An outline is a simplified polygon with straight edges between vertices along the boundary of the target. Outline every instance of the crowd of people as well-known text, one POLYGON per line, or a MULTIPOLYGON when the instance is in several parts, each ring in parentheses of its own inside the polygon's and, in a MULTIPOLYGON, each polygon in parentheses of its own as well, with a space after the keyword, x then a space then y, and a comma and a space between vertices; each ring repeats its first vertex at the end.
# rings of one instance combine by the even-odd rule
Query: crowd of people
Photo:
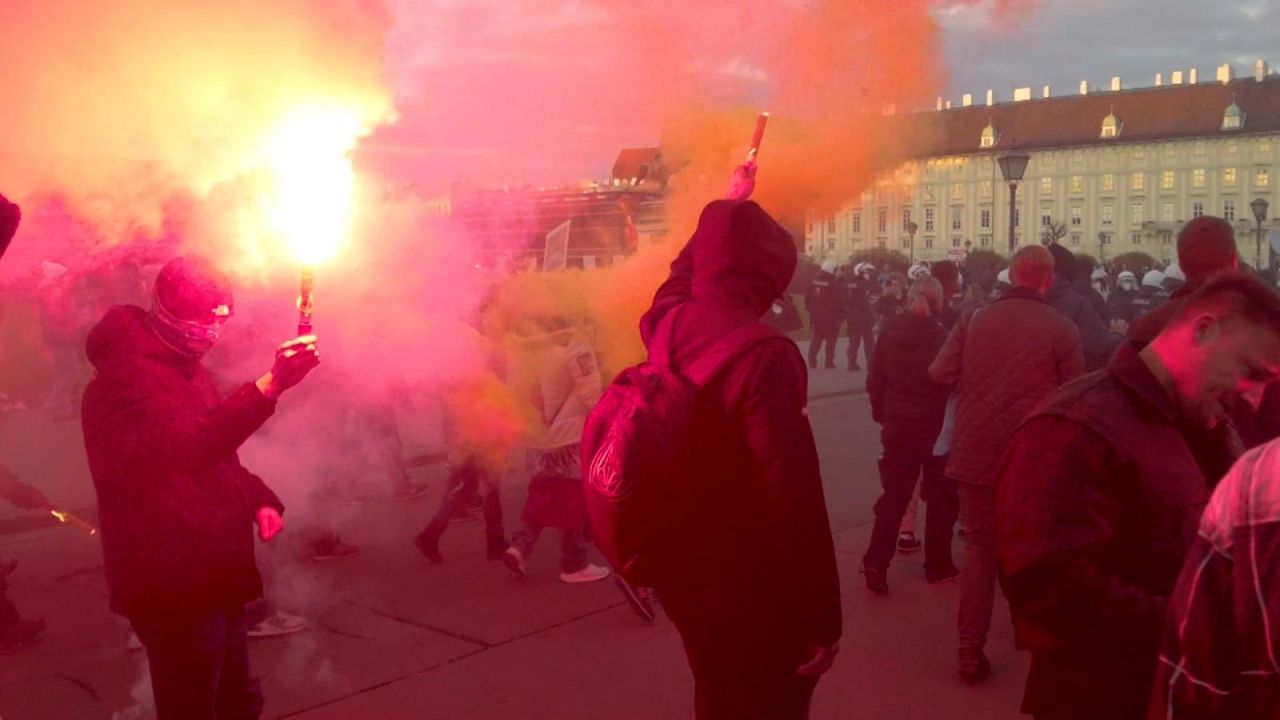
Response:
MULTIPOLYGON (((893 556, 923 548, 926 583, 959 582, 955 644, 959 678, 974 685, 994 671, 985 651, 997 589, 1007 597, 1017 643, 1032 656, 1021 710, 1043 719, 1265 717, 1280 713, 1280 673, 1270 627, 1280 620, 1280 575, 1268 566, 1280 547, 1275 438, 1280 437, 1280 293, 1240 268, 1232 226, 1219 218, 1197 217, 1178 234, 1178 263, 1162 271, 1109 275, 1056 244, 1021 248, 987 288, 980 273, 945 261, 895 274, 868 263, 825 263, 804 297, 811 335, 807 358, 785 332, 802 325, 787 293, 799 262, 795 242, 751 196, 754 166, 737 172, 729 199, 710 202, 639 325, 649 359, 608 385, 589 338, 564 317, 541 317, 524 341, 535 375, 529 492, 514 535, 507 535, 498 491, 506 455, 462 384, 445 392, 451 475, 439 509, 412 542, 430 563, 444 562, 439 540, 452 521, 476 506, 485 518, 485 555, 522 577, 543 529, 560 530, 560 580, 573 585, 615 577, 637 611, 651 619, 655 597, 679 632, 695 682, 695 712, 700 720, 805 719, 817 681, 836 662, 843 625, 837 564, 807 404, 809 370, 834 367, 842 325, 848 325, 847 369, 865 364, 872 420, 881 426, 880 496, 860 572, 870 593, 890 595, 893 556), (664 478, 643 439, 645 418, 684 431, 667 442, 664 478), (595 504, 633 496, 644 500, 610 510, 632 514, 613 525, 595 504), (924 542, 914 539, 916 503, 925 510, 924 542), (588 561, 593 538, 614 568, 588 561), (643 547, 641 563, 616 556, 623 546, 643 547), (964 546, 958 565, 951 546, 959 524, 964 546), (621 522, 648 529, 640 545, 621 522)), ((96 374, 83 393, 80 415, 98 509, 111 609, 128 619, 148 659, 160 719, 258 718, 264 699, 248 664, 249 606, 263 596, 252 536, 269 543, 284 529, 284 505, 264 480, 241 464, 237 451, 321 362, 314 335, 285 341, 268 371, 222 395, 202 360, 235 314, 229 278, 200 258, 178 257, 161 268, 145 305, 114 305, 89 332, 84 351, 96 374)), ((0 648, 21 648, 43 630, 3 597, 9 566, 0 564, 0 648)), ((40 492, 0 467, 0 496, 24 508, 52 509, 40 492)), ((18 207, 0 198, 0 253, 18 225, 18 207)), ((418 494, 398 461, 386 469, 402 495, 418 494)))

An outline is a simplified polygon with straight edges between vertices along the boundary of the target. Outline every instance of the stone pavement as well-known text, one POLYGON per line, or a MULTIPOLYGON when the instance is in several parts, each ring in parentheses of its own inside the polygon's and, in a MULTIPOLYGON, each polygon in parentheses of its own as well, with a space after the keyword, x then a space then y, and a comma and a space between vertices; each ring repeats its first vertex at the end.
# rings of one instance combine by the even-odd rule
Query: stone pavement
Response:
MULTIPOLYGON (((648 626, 630 612, 610 581, 582 587, 558 583, 555 535, 542 540, 526 581, 514 580, 499 563, 485 562, 480 523, 454 524, 442 542, 445 564, 429 566, 408 542, 438 504, 445 468, 429 464, 414 468, 415 477, 432 491, 417 500, 312 501, 301 515, 291 511, 284 540, 260 549, 271 599, 311 620, 311 627, 297 635, 252 641, 252 658, 268 698, 266 717, 316 720, 637 718, 691 717, 692 685, 675 631, 664 618, 648 626), (303 558, 301 536, 314 525, 333 527, 362 549, 357 557, 324 563, 303 558)), ((857 572, 877 493, 878 428, 869 421, 862 373, 819 369, 812 374, 810 413, 817 438, 842 578, 846 631, 837 665, 817 688, 814 718, 1015 718, 1026 659, 1013 650, 1006 609, 998 607, 989 651, 996 669, 990 682, 970 689, 954 676, 954 624, 956 585, 927 586, 918 555, 898 558, 890 572, 891 595, 883 598, 867 593, 857 572)), ((12 598, 25 613, 47 617, 51 629, 39 647, 0 660, 0 716, 8 720, 143 718, 147 689, 141 653, 127 650, 128 626, 108 613, 97 540, 62 526, 32 527, 0 521, 0 555, 22 560, 11 580, 12 598)), ((0 456, 26 476, 56 484, 45 489, 72 506, 92 504, 75 422, 54 423, 26 412, 8 415, 0 428, 0 456)), ((512 477, 503 490, 509 530, 524 499, 524 478, 512 477)), ((418 449, 431 445, 417 437, 406 444, 418 449)))

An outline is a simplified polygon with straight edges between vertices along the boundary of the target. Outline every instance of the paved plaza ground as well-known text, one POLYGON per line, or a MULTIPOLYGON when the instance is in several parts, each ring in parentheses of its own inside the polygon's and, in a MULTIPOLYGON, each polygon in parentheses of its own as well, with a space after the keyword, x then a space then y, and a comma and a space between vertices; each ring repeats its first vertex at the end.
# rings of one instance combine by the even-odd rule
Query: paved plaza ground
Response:
MULTIPOLYGON (((252 660, 268 695, 266 717, 321 720, 476 719, 659 719, 691 717, 692 684, 675 631, 663 617, 647 626, 624 605, 612 582, 567 587, 557 580, 556 537, 545 538, 531 562, 529 579, 517 582, 500 564, 484 561, 481 524, 456 524, 443 539, 444 565, 430 566, 408 542, 440 501, 445 468, 428 463, 414 469, 414 479, 429 484, 430 493, 414 500, 331 501, 311 507, 311 522, 322 516, 361 549, 354 558, 321 563, 301 558, 299 522, 290 526, 291 540, 263 548, 260 561, 268 568, 269 596, 313 623, 295 636, 252 641, 252 660)), ((989 652, 996 670, 990 681, 971 689, 954 676, 955 585, 929 586, 924 581, 920 554, 898 558, 890 573, 891 595, 877 598, 866 591, 858 571, 877 495, 878 428, 870 420, 862 374, 840 370, 817 370, 811 384, 811 416, 817 436, 842 578, 846 631, 837 665, 817 688, 814 718, 1015 718, 1027 659, 1013 649, 1006 608, 998 605, 989 652)), ((128 626, 108 613, 96 539, 62 527, 29 528, 9 513, 0 530, 0 556, 19 558, 22 564, 10 580, 19 609, 48 618, 51 628, 39 647, 0 659, 0 716, 7 720, 105 720, 137 709, 136 697, 145 696, 141 653, 127 650, 128 626)), ((7 414, 0 429, 0 454, 29 479, 47 478, 50 495, 81 506, 93 501, 74 422, 54 423, 33 412, 7 414)), ((514 476, 503 490, 510 527, 523 502, 524 480, 514 476)))

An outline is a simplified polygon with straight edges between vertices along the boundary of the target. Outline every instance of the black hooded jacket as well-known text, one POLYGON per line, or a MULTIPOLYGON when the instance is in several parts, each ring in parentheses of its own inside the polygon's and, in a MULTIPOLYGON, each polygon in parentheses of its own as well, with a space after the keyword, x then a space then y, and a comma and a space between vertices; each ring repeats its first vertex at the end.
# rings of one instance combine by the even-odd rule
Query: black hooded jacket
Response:
POLYGON ((116 306, 109 311, 88 336, 87 355, 97 372, 84 394, 82 416, 86 453, 98 498, 104 559, 112 610, 130 617, 172 616, 235 609, 261 596, 262 586, 253 557, 254 520, 257 509, 270 506, 283 513, 283 505, 264 483, 240 464, 236 449, 272 415, 276 406, 250 382, 221 400, 208 371, 197 361, 186 359, 165 345, 147 326, 147 312, 136 306, 116 306))
MULTIPOLYGON (((681 480, 693 488, 689 516, 701 519, 692 527, 677 528, 683 557, 660 591, 665 606, 683 632, 692 626, 709 633, 768 632, 772 638, 784 638, 780 662, 803 661, 812 644, 832 645, 842 635, 839 581, 815 444, 807 415, 807 369, 797 346, 781 336, 750 348, 702 389, 695 402, 693 446, 702 449, 681 480)), ((716 201, 704 208, 696 233, 673 264, 670 274, 641 323, 642 335, 650 349, 656 327, 668 313, 679 308, 671 338, 675 368, 687 364, 736 327, 755 322, 785 290, 797 265, 796 246, 787 233, 754 202, 716 201)))
POLYGON ((882 425, 886 442, 899 442, 916 447, 923 446, 932 447, 941 429, 951 386, 935 383, 927 371, 945 342, 947 333, 937 318, 920 316, 908 313, 892 317, 885 322, 870 362, 867 386, 874 421, 882 425))

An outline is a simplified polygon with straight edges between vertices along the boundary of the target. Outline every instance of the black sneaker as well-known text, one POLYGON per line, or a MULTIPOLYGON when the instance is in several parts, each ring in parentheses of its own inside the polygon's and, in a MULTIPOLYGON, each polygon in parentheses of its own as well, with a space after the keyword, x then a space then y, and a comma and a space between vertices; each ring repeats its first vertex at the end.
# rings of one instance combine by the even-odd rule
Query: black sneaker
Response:
POLYGON ((950 567, 937 571, 926 568, 925 572, 926 582, 930 584, 941 584, 953 581, 959 577, 960 570, 952 564, 950 567))
POLYGON ((915 533, 911 531, 899 533, 897 544, 897 550, 903 554, 917 552, 922 547, 922 543, 917 539, 915 533))
POLYGON ((443 558, 438 549, 438 541, 428 536, 423 532, 414 537, 413 542, 421 554, 433 564, 439 564, 443 562, 443 558))
POLYGON ((991 665, 989 660, 982 651, 965 651, 960 652, 959 675, 963 682, 970 685, 975 684, 987 678, 991 672, 991 665))
POLYGON ((861 571, 865 578, 867 589, 878 595, 887 595, 890 591, 887 583, 887 574, 885 570, 877 569, 864 566, 861 571))

